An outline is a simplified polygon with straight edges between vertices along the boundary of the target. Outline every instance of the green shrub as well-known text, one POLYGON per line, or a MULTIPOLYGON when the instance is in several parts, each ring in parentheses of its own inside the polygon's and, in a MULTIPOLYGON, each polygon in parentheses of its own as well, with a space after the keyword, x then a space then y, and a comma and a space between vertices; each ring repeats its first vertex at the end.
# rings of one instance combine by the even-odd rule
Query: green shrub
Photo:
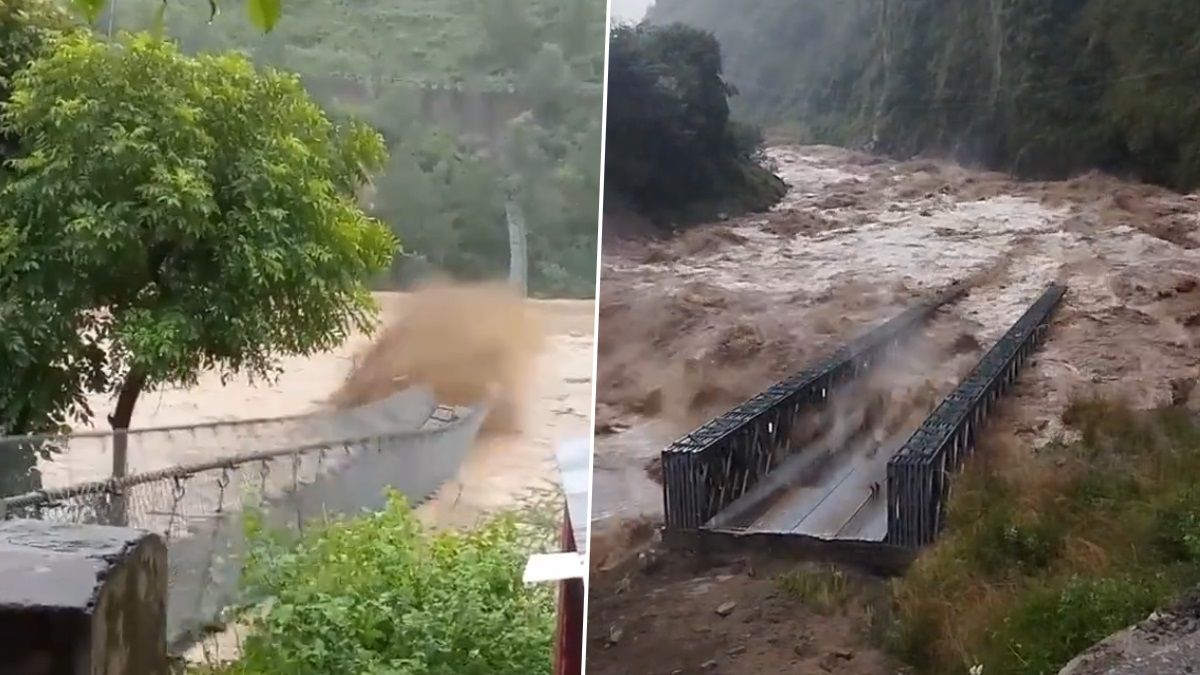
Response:
POLYGON ((986 573, 994 575, 1007 570, 1031 571, 1047 567, 1057 556, 1061 547, 1064 533, 1060 523, 1048 518, 1017 519, 1012 513, 999 511, 985 514, 981 526, 973 535, 971 549, 974 564, 986 573))
POLYGON ((550 671, 554 620, 554 593, 549 586, 526 588, 520 577, 529 551, 546 537, 546 529, 522 526, 513 514, 494 517, 470 532, 427 533, 403 498, 393 494, 385 511, 344 522, 335 522, 307 532, 298 543, 253 528, 253 551, 245 573, 251 592, 268 596, 266 615, 254 622, 252 636, 245 641, 242 660, 223 671, 227 675, 395 674, 416 675, 531 675, 550 671))
POLYGON ((1107 578, 1071 577, 1028 590, 1008 615, 998 622, 997 629, 978 660, 986 669, 1013 675, 1042 675, 1056 672, 1074 656, 1115 631, 1143 619, 1169 595, 1170 587, 1165 579, 1152 576, 1121 575, 1107 578))
POLYGON ((1155 527, 1153 534, 1155 547, 1165 560, 1172 562, 1200 563, 1200 489, 1189 486, 1158 508, 1154 521, 1155 527))

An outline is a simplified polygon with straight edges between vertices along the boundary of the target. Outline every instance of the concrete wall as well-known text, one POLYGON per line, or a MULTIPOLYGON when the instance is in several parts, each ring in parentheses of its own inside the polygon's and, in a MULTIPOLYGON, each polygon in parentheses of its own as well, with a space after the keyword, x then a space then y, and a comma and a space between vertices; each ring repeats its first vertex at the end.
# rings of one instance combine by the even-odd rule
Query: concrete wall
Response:
POLYGON ((168 667, 166 644, 167 550, 158 535, 132 529, 23 520, 0 521, 0 655, 0 675, 167 675, 168 667))

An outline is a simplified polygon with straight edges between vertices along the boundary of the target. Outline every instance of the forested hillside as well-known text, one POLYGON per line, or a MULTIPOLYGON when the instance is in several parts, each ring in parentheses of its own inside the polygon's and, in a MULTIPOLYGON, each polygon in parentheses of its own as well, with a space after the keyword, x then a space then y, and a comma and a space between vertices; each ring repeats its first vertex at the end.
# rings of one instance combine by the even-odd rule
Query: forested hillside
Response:
POLYGON ((1200 92, 1194 84, 1200 69, 1200 14, 1191 0, 973 0, 947 4, 928 0, 757 0, 751 3, 730 3, 719 0, 659 0, 648 16, 655 23, 683 22, 713 31, 725 52, 727 78, 741 92, 734 104, 735 113, 762 124, 791 127, 804 140, 868 146, 902 156, 930 150, 1036 177, 1055 177, 1090 168, 1105 169, 1182 189, 1200 186, 1200 92))
MULTIPOLYGON (((220 13, 210 22, 207 2, 171 2, 165 9, 165 31, 189 53, 239 49, 258 63, 297 73, 313 97, 335 116, 355 116, 378 128, 386 138, 391 162, 365 195, 376 215, 392 225, 406 252, 393 269, 391 282, 403 282, 432 268, 470 279, 504 275, 509 263, 504 207, 505 193, 515 190, 529 228, 530 289, 539 295, 589 295, 593 292, 600 155, 600 111, 604 45, 604 3, 593 0, 362 0, 298 0, 287 3, 280 22, 266 36, 245 19, 243 1, 219 2, 220 13), (420 105, 421 86, 502 93, 527 113, 516 122, 517 143, 486 143, 445 130, 420 105)), ((154 28, 160 0, 118 0, 114 16, 100 15, 93 28, 100 32, 154 28)))

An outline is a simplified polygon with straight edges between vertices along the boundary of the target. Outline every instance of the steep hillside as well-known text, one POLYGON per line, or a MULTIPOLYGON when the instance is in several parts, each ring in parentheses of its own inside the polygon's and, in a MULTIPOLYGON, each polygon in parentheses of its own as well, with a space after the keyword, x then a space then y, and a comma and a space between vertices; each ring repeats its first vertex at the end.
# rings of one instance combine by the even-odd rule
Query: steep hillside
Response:
MULTIPOLYGON (((265 36, 244 18, 245 0, 224 0, 210 24, 208 2, 170 2, 164 12, 164 32, 189 52, 235 50, 247 52, 255 62, 298 74, 311 94, 331 115, 359 117, 381 131, 389 145, 390 163, 363 197, 399 237, 407 254, 399 258, 384 285, 401 287, 430 274, 445 273, 468 280, 504 277, 510 265, 505 213, 506 194, 513 189, 527 224, 530 292, 540 296, 585 297, 594 293, 605 15, 604 0, 290 0, 274 30, 265 36), (509 130, 516 134, 507 147, 497 139, 509 130)), ((103 14, 92 27, 99 32, 154 29, 161 0, 120 0, 112 17, 103 14)))
POLYGON ((1200 184, 1200 93, 1193 84, 1200 71, 1200 15, 1189 0, 967 0, 949 5, 931 0, 848 0, 836 4, 817 0, 761 0, 743 5, 711 0, 659 0, 648 16, 655 23, 683 22, 713 31, 723 47, 728 79, 740 92, 734 112, 758 123, 791 127, 803 140, 860 145, 903 156, 933 151, 1035 177, 1058 177, 1095 167, 1186 190, 1200 184))
MULTIPOLYGON (((302 0, 287 3, 282 19, 270 34, 264 36, 241 16, 245 12, 243 0, 220 2, 221 12, 209 23, 209 5, 204 2, 171 3, 165 14, 166 31, 189 51, 234 49, 251 51, 258 60, 308 76, 339 76, 361 81, 370 86, 412 81, 445 83, 485 79, 495 83, 516 81, 543 43, 560 44, 580 79, 598 84, 602 75, 603 3, 592 0, 403 0, 396 2, 334 0, 330 2, 302 0)), ((149 29, 161 4, 158 0, 124 0, 117 5, 115 29, 149 29)), ((96 28, 107 31, 109 18, 99 18, 96 28)))

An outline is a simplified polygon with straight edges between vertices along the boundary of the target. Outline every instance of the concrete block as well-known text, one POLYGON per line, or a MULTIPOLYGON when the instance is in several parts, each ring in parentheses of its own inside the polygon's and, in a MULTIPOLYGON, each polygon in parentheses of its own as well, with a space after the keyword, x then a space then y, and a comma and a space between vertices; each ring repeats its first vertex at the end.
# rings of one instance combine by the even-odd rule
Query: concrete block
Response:
POLYGON ((166 646, 167 552, 164 542, 156 534, 125 528, 15 520, 0 522, 0 637, 0 675, 167 675, 168 669, 166 646))

